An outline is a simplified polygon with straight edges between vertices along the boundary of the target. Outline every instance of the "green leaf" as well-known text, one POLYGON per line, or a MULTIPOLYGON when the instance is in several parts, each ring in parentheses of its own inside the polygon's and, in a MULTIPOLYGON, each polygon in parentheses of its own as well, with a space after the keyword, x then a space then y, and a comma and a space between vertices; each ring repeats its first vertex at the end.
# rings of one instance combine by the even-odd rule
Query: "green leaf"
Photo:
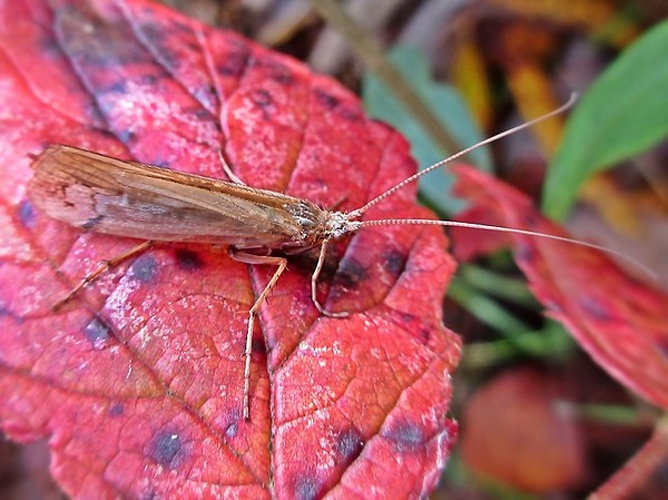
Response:
POLYGON ((568 122, 562 143, 550 166, 544 191, 543 208, 546 215, 561 221, 567 214, 581 185, 594 173, 606 169, 647 149, 668 135, 668 22, 663 22, 649 31, 622 54, 591 87, 583 97, 568 122))
MULTIPOLYGON (((443 125, 460 144, 467 146, 482 140, 481 134, 463 100, 452 86, 438 83, 431 78, 427 61, 419 51, 407 46, 397 46, 389 52, 389 58, 415 90, 416 94, 430 106, 443 125)), ((389 123, 403 133, 411 143, 412 152, 422 169, 453 153, 439 149, 423 127, 405 109, 392 92, 373 75, 366 73, 363 82, 363 99, 369 115, 389 123)), ((420 192, 430 206, 445 213, 451 213, 462 208, 462 202, 449 194, 453 179, 446 169, 439 169, 420 180, 420 192)), ((488 152, 484 147, 471 153, 470 157, 479 168, 487 171, 491 170, 491 160, 488 152)))

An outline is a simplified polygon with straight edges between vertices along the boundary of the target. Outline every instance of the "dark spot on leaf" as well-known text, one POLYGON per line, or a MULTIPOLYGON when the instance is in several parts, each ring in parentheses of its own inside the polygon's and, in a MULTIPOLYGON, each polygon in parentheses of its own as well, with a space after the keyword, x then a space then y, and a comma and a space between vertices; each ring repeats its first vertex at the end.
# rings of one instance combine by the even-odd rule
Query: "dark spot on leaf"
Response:
POLYGON ((35 213, 32 204, 26 199, 19 204, 18 208, 18 212, 19 218, 24 227, 29 228, 33 227, 35 220, 35 213))
POLYGON ((273 105, 273 99, 271 93, 265 89, 258 89, 252 92, 251 100, 261 108, 265 109, 273 105))
MULTIPOLYGON (((196 52, 201 50, 201 47, 199 43, 197 43, 194 39, 190 39, 185 41, 185 46, 187 46, 192 52, 196 52)), ((176 61, 179 63, 183 63, 183 57, 178 57, 180 58, 176 61)))
POLYGON ((110 406, 108 411, 108 415, 113 418, 122 416, 124 413, 124 406, 122 403, 118 402, 113 402, 110 406))
POLYGON ((319 491, 319 487, 315 480, 306 478, 302 476, 298 482, 295 489, 295 498, 299 500, 312 500, 321 496, 319 491))
POLYGON ((359 110, 355 110, 344 107, 341 107, 338 114, 342 118, 348 121, 353 122, 357 122, 362 119, 362 115, 359 110))
POLYGON ((527 210, 519 214, 520 218, 520 226, 526 228, 530 230, 534 229, 539 219, 536 212, 533 210, 527 210))
POLYGON ((294 78, 291 72, 287 68, 281 67, 278 71, 274 72, 271 76, 272 79, 278 83, 285 86, 289 86, 293 84, 294 78))
POLYGON ((404 422, 406 423, 396 425, 387 430, 382 433, 385 438, 394 443, 399 451, 410 451, 422 446, 424 443, 424 439, 423 431, 418 426, 411 422, 404 422))
POLYGON ((418 317, 407 312, 399 313, 397 314, 395 322, 397 326, 409 332, 415 332, 411 335, 423 345, 428 345, 432 336, 430 331, 424 328, 423 321, 418 317))
POLYGON ((660 339, 656 341, 656 343, 658 350, 662 356, 668 360, 668 341, 667 343, 664 339, 660 339))
POLYGON ((346 121, 356 122, 363 118, 359 109, 351 108, 345 105, 345 101, 342 102, 341 99, 331 94, 322 88, 316 88, 314 91, 315 98, 323 107, 330 111, 335 113, 346 121))
POLYGON ((104 215, 98 215, 98 216, 90 218, 80 227, 85 230, 91 230, 101 222, 105 217, 104 215))
MULTIPOLYGON (((316 177, 318 178, 312 179, 313 186, 319 189, 326 189, 328 186, 328 182, 321 177, 316 177)), ((326 208, 329 210, 337 210, 341 204, 345 201, 345 198, 339 201, 332 205, 326 208)), ((318 158, 317 153, 313 156, 318 158)))
POLYGON ((231 438, 235 437, 238 431, 238 423, 234 422, 236 423, 229 424, 225 429, 225 433, 226 437, 231 438))
MULTIPOLYGON (((316 266, 318 258, 317 249, 314 251, 308 251, 291 257, 290 262, 290 268, 292 272, 299 272, 309 277, 311 276, 313 271, 316 266)), ((326 282, 331 281, 338 267, 339 259, 332 248, 327 253, 324 264, 319 277, 319 282, 326 282)))
POLYGON ((395 249, 390 249, 385 252, 383 256, 384 260, 384 267, 391 275, 396 277, 399 276, 404 269, 405 268, 406 258, 405 254, 395 249))
POLYGON ((128 82, 125 80, 115 80, 104 87, 96 89, 96 95, 107 94, 111 94, 115 93, 123 95, 129 91, 127 86, 128 82))
MULTIPOLYGON (((168 33, 172 34, 176 32, 180 32, 182 34, 193 34, 193 29, 191 25, 185 22, 183 22, 177 19, 174 19, 170 21, 168 33)), ((162 23, 157 26, 161 26, 164 32, 165 29, 162 23)), ((198 44, 197 46, 199 49, 200 47, 198 44)))
POLYGON ((173 469, 177 467, 182 458, 183 450, 183 444, 178 433, 166 431, 160 431, 155 436, 149 446, 148 455, 161 465, 169 467, 173 469))
POLYGON ((314 91, 317 101, 325 107, 330 110, 332 110, 338 107, 341 101, 336 97, 330 94, 322 89, 318 88, 314 91))
MULTIPOLYGON (((70 62, 77 70, 80 77, 89 83, 102 80, 106 75, 101 75, 101 70, 125 67, 135 64, 148 63, 153 62, 151 56, 138 42, 128 25, 112 22, 96 14, 92 8, 84 8, 73 4, 68 7, 56 9, 52 28, 55 32, 63 52, 67 55, 70 62)), ((89 89, 94 86, 87 85, 89 89)))
MULTIPOLYGON (((93 125, 92 127, 91 125, 91 130, 98 134, 102 135, 104 137, 116 139, 117 135, 113 132, 112 131, 105 128, 101 128, 93 125)), ((96 110, 97 112, 97 108, 93 108, 96 110)))
POLYGON ((364 447, 365 442, 357 429, 351 428, 339 433, 337 445, 337 463, 342 464, 347 466, 355 460, 359 455, 364 447))
MULTIPOLYGON (((207 122, 211 120, 211 113, 206 109, 199 107, 193 107, 185 111, 192 117, 199 121, 207 122)), ((208 86, 203 89, 196 89, 194 92, 194 97, 200 102, 205 102, 210 95, 215 95, 215 90, 212 86, 208 86)))
POLYGON ((260 338, 254 337, 252 343, 252 352, 254 353, 265 354, 266 350, 264 341, 260 338))
POLYGON ((192 28, 182 23, 173 21, 168 23, 162 22, 144 22, 138 28, 149 42, 152 51, 161 64, 169 68, 175 68, 183 63, 183 57, 179 53, 172 49, 172 45, 175 39, 179 39, 179 44, 192 47, 192 41, 194 37, 192 28))
POLYGON ((192 271, 200 269, 205 265, 197 253, 192 251, 183 249, 176 250, 176 258, 178 267, 183 270, 188 271, 192 271))
POLYGON ((79 60, 79 68, 84 69, 89 77, 98 77, 93 72, 111 70, 121 67, 149 65, 155 65, 154 57, 138 43, 132 33, 119 28, 118 25, 106 24, 99 24, 87 33, 87 29, 91 23, 87 19, 68 43, 67 49, 71 57, 79 60), (90 46, 88 48, 82 47, 86 44, 90 46))
POLYGON ((609 321, 613 318, 610 313, 604 305, 597 300, 587 297, 585 297, 579 301, 581 307, 585 310, 587 314, 591 316, 595 319, 601 321, 609 321))
POLYGON ((37 43, 41 57, 47 58, 62 58, 62 52, 58 43, 53 37, 48 35, 44 32, 40 32, 38 36, 37 43))
POLYGON ((229 54, 217 68, 218 73, 224 76, 240 77, 243 73, 248 63, 248 54, 247 50, 242 48, 236 52, 229 54))
POLYGON ((364 266, 357 260, 351 257, 342 261, 341 266, 336 277, 338 282, 339 282, 345 287, 352 290, 357 289, 360 283, 368 278, 368 272, 364 266))
POLYGON ((157 271, 157 262, 153 256, 147 254, 140 256, 133 262, 128 271, 128 276, 132 279, 146 283, 150 283, 154 278, 157 271))
MULTIPOLYGON (((201 51, 201 45, 197 43, 194 31, 192 25, 179 19, 162 19, 158 22, 154 23, 160 32, 161 35, 168 35, 163 37, 165 41, 165 45, 172 44, 172 45, 177 41, 182 41, 188 45, 193 47, 201 51)), ((151 11, 151 15, 155 15, 155 13, 151 11)))
POLYGON ((160 80, 160 79, 157 75, 151 74, 145 74, 143 75, 139 75, 137 79, 138 83, 142 84, 143 85, 148 85, 148 86, 157 84, 160 80))
POLYGON ((261 69, 266 77, 283 85, 290 85, 294 82, 294 78, 290 69, 285 65, 277 60, 276 58, 270 57, 266 58, 256 58, 249 61, 250 65, 261 69))
MULTIPOLYGON (((5 302, 0 301, 0 317, 12 317, 13 315, 9 308, 8 307, 5 302)), ((0 264, 1 268, 2 264, 0 264)))
POLYGON ((136 137, 135 133, 129 130, 119 131, 121 130, 117 131, 116 131, 115 135, 118 139, 120 141, 125 145, 129 145, 135 142, 136 137))
POLYGON ((90 341, 94 350, 102 350, 111 336, 109 327, 98 318, 94 318, 84 329, 84 333, 89 341, 90 341))
MULTIPOLYGON (((176 51, 163 44, 157 50, 157 59, 163 64, 165 68, 168 68, 173 71, 177 71, 183 65, 184 61, 182 55, 176 51)), ((184 46, 189 44, 183 42, 183 41, 181 42, 184 46)))
POLYGON ((522 261, 530 263, 535 259, 536 255, 536 250, 534 246, 526 242, 519 242, 516 246, 515 253, 517 261, 522 261))

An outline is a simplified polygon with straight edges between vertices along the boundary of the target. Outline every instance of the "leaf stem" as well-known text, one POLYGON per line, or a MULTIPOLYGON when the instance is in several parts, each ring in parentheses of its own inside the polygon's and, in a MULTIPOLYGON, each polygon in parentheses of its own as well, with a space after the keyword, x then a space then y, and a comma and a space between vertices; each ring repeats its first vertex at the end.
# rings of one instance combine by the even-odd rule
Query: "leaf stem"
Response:
POLYGON ((465 346, 462 360, 460 364, 461 369, 476 370, 497 365, 515 358, 520 355, 542 358, 548 357, 552 358, 561 357, 570 352, 574 343, 557 324, 550 323, 542 330, 526 331, 516 334, 512 337, 490 342, 482 342, 469 344, 465 346))
POLYGON ((461 279, 474 288, 491 295, 524 307, 534 308, 538 308, 538 303, 527 287, 526 279, 508 277, 483 267, 471 264, 465 264, 460 266, 459 275, 461 279))
POLYGON ((462 149, 461 145, 445 130, 434 113, 425 104, 415 92, 412 87, 384 55, 380 46, 371 38, 361 28, 334 0, 310 0, 313 6, 327 23, 341 33, 356 54, 364 63, 386 86, 392 90, 407 109, 420 123, 443 151, 455 152, 462 149))
POLYGON ((668 460, 668 416, 664 415, 662 419, 658 421, 652 436, 634 456, 603 485, 588 498, 595 500, 611 498, 631 498, 638 497, 635 493, 648 483, 651 477, 664 467, 668 460))
POLYGON ((492 299, 482 294, 460 278, 456 277, 451 283, 448 292, 449 297, 470 312, 478 319, 482 322, 507 336, 511 336, 516 333, 526 331, 530 329, 528 325, 518 319, 492 299))

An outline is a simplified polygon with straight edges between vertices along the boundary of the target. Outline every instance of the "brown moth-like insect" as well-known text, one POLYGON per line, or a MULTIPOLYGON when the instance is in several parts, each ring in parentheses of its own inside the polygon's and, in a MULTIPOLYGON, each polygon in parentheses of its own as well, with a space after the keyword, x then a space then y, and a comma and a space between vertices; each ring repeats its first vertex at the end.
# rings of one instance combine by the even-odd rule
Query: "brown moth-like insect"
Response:
POLYGON ((609 251, 599 246, 563 237, 510 228, 443 220, 403 219, 359 220, 366 211, 409 183, 445 164, 477 148, 560 113, 572 105, 575 99, 574 95, 566 104, 543 116, 480 142, 409 177, 365 205, 350 212, 332 211, 320 208, 312 202, 268 190, 249 187, 234 175, 221 157, 225 169, 232 182, 199 176, 159 167, 111 158, 97 153, 63 145, 50 145, 33 162, 34 175, 28 185, 28 196, 33 205, 51 217, 85 230, 148 240, 124 254, 106 262, 82 280, 54 309, 69 301, 77 292, 111 266, 148 248, 153 241, 206 243, 226 246, 235 260, 249 264, 276 265, 277 269, 249 310, 245 350, 243 409, 244 420, 249 418, 251 353, 255 316, 271 290, 287 266, 286 256, 319 247, 318 260, 311 278, 311 295, 314 305, 321 314, 332 317, 346 317, 348 312, 328 312, 318 301, 316 287, 329 242, 367 227, 380 225, 419 224, 467 227, 529 235, 574 243, 609 251))

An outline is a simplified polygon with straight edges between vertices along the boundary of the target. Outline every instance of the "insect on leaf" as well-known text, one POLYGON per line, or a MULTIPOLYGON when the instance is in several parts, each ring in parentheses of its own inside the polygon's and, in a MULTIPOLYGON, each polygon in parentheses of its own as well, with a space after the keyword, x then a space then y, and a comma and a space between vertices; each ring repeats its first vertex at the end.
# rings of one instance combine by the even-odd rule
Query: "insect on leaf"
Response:
MULTIPOLYGON (((321 317, 310 299, 310 279, 316 259, 310 254, 296 255, 261 309, 253 343, 250 422, 242 418, 243 355, 248 310, 275 270, 268 266, 251 266, 234 261, 223 248, 197 244, 162 244, 104 273, 55 313, 50 308, 104 260, 122 254, 141 240, 81 231, 47 217, 27 200, 26 186, 32 174, 30 159, 51 144, 67 144, 114 157, 216 178, 226 178, 217 154, 222 150, 237 176, 249 185, 307 199, 325 208, 354 209, 415 171, 406 141, 393 129, 365 117, 359 100, 332 80, 312 74, 305 66, 228 32, 214 30, 146 1, 20 1, 0 4, 0 102, 0 166, 3 170, 0 284, 0 420, 7 435, 21 441, 49 438, 53 477, 69 496, 181 496, 307 497, 354 492, 361 480, 370 488, 403 496, 424 496, 435 486, 457 429, 447 416, 451 394, 450 375, 459 357, 460 339, 441 325, 441 298, 454 266, 439 228, 373 227, 331 247, 317 293, 329 311, 350 311, 348 319, 321 317)), ((415 189, 406 189, 366 213, 367 217, 432 217, 414 203, 415 189)))

